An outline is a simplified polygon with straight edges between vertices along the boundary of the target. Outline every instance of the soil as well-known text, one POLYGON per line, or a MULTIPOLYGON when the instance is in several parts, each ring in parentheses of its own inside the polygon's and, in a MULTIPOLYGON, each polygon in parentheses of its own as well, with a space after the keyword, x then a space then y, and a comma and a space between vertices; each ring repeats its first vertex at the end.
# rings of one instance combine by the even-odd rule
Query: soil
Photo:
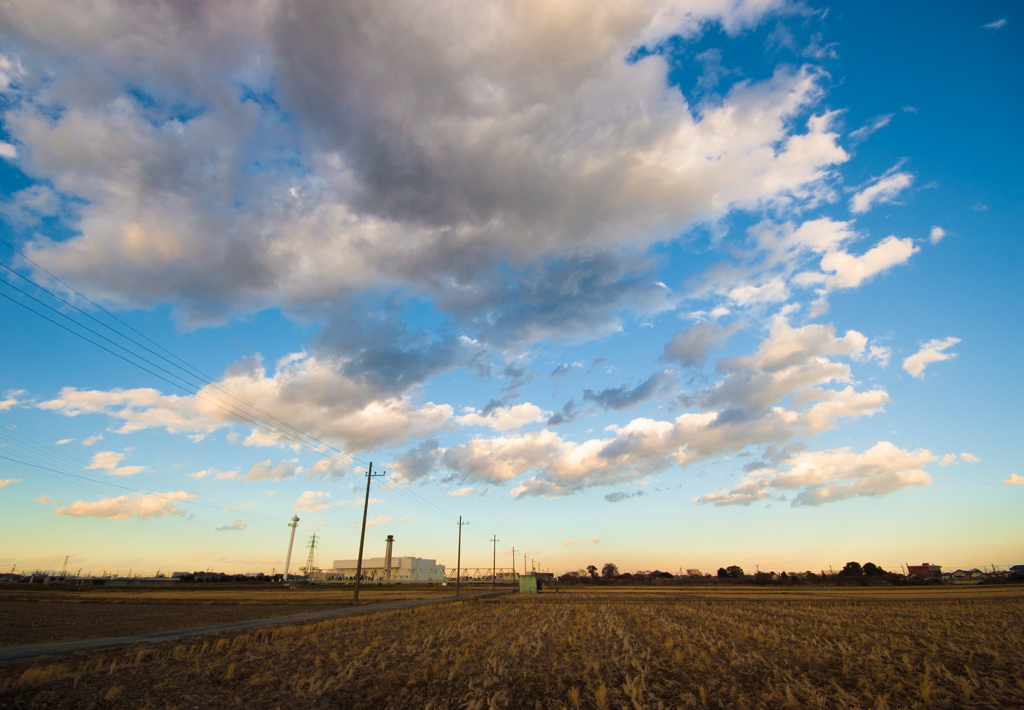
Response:
MULTIPOLYGON (((66 591, 20 586, 0 591, 0 645, 20 645, 128 635, 151 631, 192 627, 218 623, 267 618, 345 607, 351 604, 352 589, 313 589, 290 591, 279 588, 263 588, 182 590, 66 591)), ((417 589, 369 589, 360 593, 363 602, 393 601, 436 595, 431 590, 417 589)))

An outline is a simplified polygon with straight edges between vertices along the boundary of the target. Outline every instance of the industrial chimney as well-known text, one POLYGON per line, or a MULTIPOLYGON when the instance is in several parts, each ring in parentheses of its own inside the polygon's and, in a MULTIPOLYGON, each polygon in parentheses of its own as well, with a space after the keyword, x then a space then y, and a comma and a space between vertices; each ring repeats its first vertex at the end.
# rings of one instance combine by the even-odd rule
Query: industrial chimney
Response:
POLYGON ((298 516, 294 516, 290 525, 291 531, 283 579, 286 583, 289 578, 289 573, 290 561, 296 528, 299 521, 298 516))
POLYGON ((384 563, 384 575, 386 580, 390 581, 390 575, 392 564, 392 550, 394 538, 389 534, 386 539, 386 549, 384 563))

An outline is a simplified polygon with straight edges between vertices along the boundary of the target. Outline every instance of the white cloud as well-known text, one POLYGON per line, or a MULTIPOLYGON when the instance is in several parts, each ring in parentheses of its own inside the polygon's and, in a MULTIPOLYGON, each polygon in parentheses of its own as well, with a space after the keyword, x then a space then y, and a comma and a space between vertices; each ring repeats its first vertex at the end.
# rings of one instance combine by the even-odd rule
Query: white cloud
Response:
POLYGON ((850 366, 830 360, 826 355, 839 355, 855 359, 863 357, 868 338, 853 330, 838 338, 832 325, 811 324, 793 329, 784 315, 775 318, 771 331, 753 355, 720 361, 718 368, 725 377, 713 385, 686 397, 686 404, 698 406, 706 411, 682 414, 672 422, 638 418, 623 426, 609 426, 610 438, 589 440, 579 443, 565 440, 550 430, 477 439, 437 451, 435 460, 452 472, 457 480, 499 485, 533 471, 535 476, 519 482, 512 495, 567 495, 595 486, 631 482, 673 465, 682 466, 755 445, 782 442, 828 430, 841 420, 873 415, 889 403, 889 396, 882 388, 858 392, 851 384, 842 389, 825 389, 822 385, 850 380, 850 366), (779 406, 788 397, 789 407, 779 406))
POLYGON ((497 407, 485 413, 479 412, 472 408, 468 408, 466 414, 456 417, 453 421, 463 426, 486 426, 498 431, 505 431, 513 429, 518 429, 528 424, 546 421, 551 416, 551 412, 546 412, 530 402, 517 405, 497 407))
POLYGON ((16 398, 16 394, 12 392, 8 392, 6 395, 6 399, 0 400, 0 412, 4 412, 22 403, 16 398))
POLYGON ((220 480, 239 479, 243 477, 240 474, 238 468, 230 471, 224 472, 219 472, 215 474, 215 479, 220 480))
POLYGON ((1011 474, 1010 478, 1003 481, 1004 485, 1011 486, 1024 486, 1024 477, 1017 474, 1011 474))
POLYGON ((94 435, 87 438, 82 441, 83 445, 87 446, 91 446, 103 439, 103 434, 94 435))
POLYGON ((967 463, 971 463, 980 462, 980 459, 973 455, 965 452, 960 454, 961 461, 967 463))
POLYGON ((9 143, 0 140, 0 157, 9 160, 14 161, 18 158, 18 153, 16 147, 9 143))
POLYGON ((214 475, 215 471, 209 469, 191 473, 186 476, 190 478, 199 479, 214 475))
POLYGON ((856 214, 862 214, 867 212, 876 204, 892 203, 902 191, 909 187, 913 182, 913 177, 910 173, 902 172, 890 172, 871 185, 856 193, 850 201, 849 205, 850 211, 856 214))
POLYGON ((269 459, 258 462, 253 466, 245 477, 247 481, 270 480, 280 480, 293 478, 304 469, 298 465, 298 458, 288 460, 284 460, 276 466, 272 466, 272 461, 269 459))
POLYGON ((465 487, 454 491, 452 491, 448 494, 451 496, 462 496, 467 495, 473 493, 474 489, 471 487, 465 487))
POLYGON ((0 479, 0 489, 1 489, 11 484, 18 483, 23 479, 0 479))
POLYGON ((848 447, 834 450, 799 452, 783 461, 788 470, 761 470, 750 474, 731 490, 711 493, 694 499, 694 503, 709 503, 717 506, 734 505, 747 505, 785 492, 797 491, 791 505, 815 505, 843 500, 858 496, 881 496, 911 487, 931 484, 931 478, 921 467, 937 458, 927 450, 905 451, 883 440, 861 454, 851 452, 848 447))
POLYGON ((888 125, 895 114, 879 115, 874 118, 866 125, 854 131, 849 134, 850 139, 855 143, 860 142, 864 140, 873 133, 888 125))
POLYGON ((938 244, 947 233, 942 227, 938 226, 933 226, 929 233, 929 238, 932 244, 938 244))
POLYGON ((97 452, 92 458, 90 465, 86 467, 86 470, 95 469, 101 469, 107 471, 110 475, 123 476, 128 476, 140 473, 148 469, 144 466, 130 466, 120 467, 119 463, 125 456, 123 453, 109 452, 97 452))
POLYGON ((311 467, 307 478, 312 479, 312 478, 321 477, 327 479, 334 479, 341 478, 348 474, 349 470, 353 467, 352 464, 345 464, 335 459, 325 458, 320 460, 311 467))
MULTIPOLYGON (((246 359, 231 367, 218 385, 276 417, 318 438, 340 442, 342 447, 354 451, 385 445, 399 445, 409 438, 427 435, 444 427, 453 414, 451 406, 429 403, 417 406, 408 396, 381 396, 380 390, 365 380, 348 377, 342 372, 346 363, 315 358, 303 353, 295 353, 280 360, 275 372, 269 376, 259 364, 246 359)), ((221 428, 248 424, 246 419, 223 408, 224 394, 213 387, 206 387, 196 396, 163 395, 155 389, 112 390, 108 391, 63 388, 59 397, 36 406, 71 416, 82 414, 103 414, 123 422, 117 432, 127 433, 160 427, 172 433, 211 433, 221 428)), ((245 443, 251 445, 272 445, 289 442, 285 438, 255 427, 245 443)))
POLYGON ((1000 29, 1005 26, 1008 22, 1007 18, 1004 17, 992 22, 982 26, 983 29, 989 29, 994 31, 1000 29))
POLYGON ((294 506, 298 510, 309 512, 313 512, 326 509, 332 505, 329 493, 312 491, 305 491, 300 496, 294 506))
POLYGON ((372 527, 387 523, 393 521, 393 516, 386 516, 382 515, 366 522, 366 527, 372 527))
POLYGON ((80 202, 75 238, 65 242, 37 239, 29 256, 88 289, 123 303, 173 302, 199 322, 275 303, 310 303, 371 284, 404 282, 429 290, 457 287, 464 264, 485 271, 508 256, 521 263, 577 248, 638 247, 679 236, 691 224, 715 219, 731 209, 818 200, 834 166, 848 159, 825 115, 801 120, 822 98, 828 76, 811 68, 780 68, 765 81, 740 80, 717 101, 693 105, 667 80, 669 61, 656 53, 634 62, 624 60, 634 48, 680 33, 692 39, 712 22, 738 33, 783 6, 781 1, 565 3, 522 10, 497 0, 426 5, 409 0, 388 6, 296 0, 284 8, 225 1, 199 14, 142 4, 76 13, 81 26, 51 19, 61 12, 45 4, 11 13, 5 32, 34 46, 25 100, 9 111, 10 132, 41 177, 80 202), (256 102, 236 91, 239 83, 273 95, 274 102, 256 102), (175 109, 185 95, 198 108, 192 118, 175 109), (146 85, 146 101, 129 89, 146 85), (42 109, 60 104, 58 116, 42 109))
POLYGON ((246 523, 241 520, 236 520, 233 524, 222 526, 215 529, 221 531, 241 531, 246 529, 246 523))
POLYGON ((172 492, 162 494, 128 495, 91 502, 87 501, 78 501, 70 505, 54 509, 54 514, 78 517, 91 517, 115 520, 137 518, 161 517, 171 515, 184 515, 186 511, 175 506, 175 504, 195 498, 196 494, 183 491, 172 492))
POLYGON ((923 379, 926 366, 933 362, 938 362, 955 358, 958 354, 943 352, 961 342, 959 338, 949 337, 942 339, 933 339, 921 346, 920 350, 903 361, 903 369, 916 378, 923 379))
POLYGON ((64 445, 70 443, 74 441, 74 438, 68 438, 66 439, 62 439, 57 441, 56 444, 59 445, 64 445))
POLYGON ((875 361, 883 368, 887 367, 891 358, 891 348, 884 346, 871 346, 866 359, 875 361))
POLYGON ((945 467, 955 463, 957 459, 956 454, 945 454, 942 458, 939 464, 940 466, 945 467))
POLYGON ((51 499, 48 495, 45 494, 32 501, 41 504, 49 504, 53 505, 62 503, 64 501, 51 499))
POLYGON ((821 284, 826 291, 858 287, 866 281, 894 266, 904 263, 919 249, 910 238, 900 239, 894 236, 888 236, 862 255, 854 255, 840 249, 830 251, 823 256, 820 263, 822 273, 805 272, 797 276, 794 281, 802 285, 821 284))

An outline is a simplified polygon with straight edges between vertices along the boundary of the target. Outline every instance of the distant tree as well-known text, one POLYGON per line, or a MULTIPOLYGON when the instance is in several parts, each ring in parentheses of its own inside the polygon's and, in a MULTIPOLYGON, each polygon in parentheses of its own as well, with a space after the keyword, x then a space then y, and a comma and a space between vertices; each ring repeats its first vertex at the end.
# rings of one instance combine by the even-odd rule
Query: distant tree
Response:
POLYGON ((728 573, 726 569, 724 568, 719 568, 717 572, 717 576, 720 578, 724 578, 728 577, 728 573))
POLYGON ((586 570, 592 578, 598 578, 598 568, 594 565, 588 565, 586 570))
POLYGON ((780 576, 781 579, 788 579, 788 576, 786 571, 783 571, 780 576))
POLYGON ((887 574, 885 570, 871 562, 868 562, 863 566, 862 571, 864 575, 871 577, 881 577, 887 574))
POLYGON ((728 577, 733 578, 740 578, 746 576, 742 568, 736 565, 732 565, 725 569, 728 577))
POLYGON ((601 576, 606 579, 612 579, 618 576, 619 572, 617 566, 612 563, 606 563, 603 567, 601 571, 601 576))
POLYGON ((848 562, 839 573, 839 576, 850 577, 860 577, 863 573, 861 565, 856 562, 848 562))

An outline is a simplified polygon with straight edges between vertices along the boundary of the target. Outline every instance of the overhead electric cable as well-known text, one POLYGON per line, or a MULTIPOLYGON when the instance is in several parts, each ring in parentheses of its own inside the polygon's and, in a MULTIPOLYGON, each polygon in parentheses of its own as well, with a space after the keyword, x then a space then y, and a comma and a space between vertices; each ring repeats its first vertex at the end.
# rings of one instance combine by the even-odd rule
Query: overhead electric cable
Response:
MULTIPOLYGON (((173 357, 195 373, 190 375, 236 399, 260 413, 318 443, 325 447, 364 465, 367 463, 279 419, 240 396, 223 387, 211 377, 147 336, 123 321, 106 309, 50 272, 5 240, 0 237, 1 241, 27 261, 106 314, 114 320, 173 357)), ((136 345, 183 371, 188 372, 185 368, 175 364, 158 353, 113 328, 52 292, 44 286, 21 274, 8 265, 0 262, 1 266, 96 322, 136 345)))

